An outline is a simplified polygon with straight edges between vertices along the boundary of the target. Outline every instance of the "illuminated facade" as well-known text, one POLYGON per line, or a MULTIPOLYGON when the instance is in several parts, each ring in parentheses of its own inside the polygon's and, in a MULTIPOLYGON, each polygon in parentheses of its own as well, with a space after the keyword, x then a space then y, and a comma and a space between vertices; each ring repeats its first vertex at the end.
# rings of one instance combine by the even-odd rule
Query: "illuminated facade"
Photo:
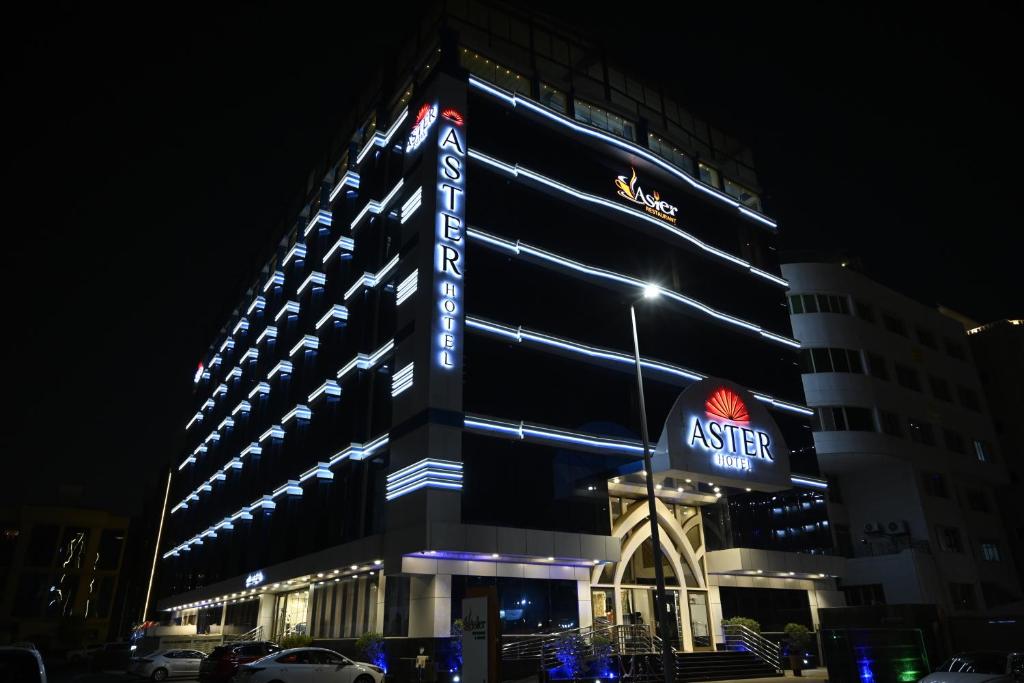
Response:
POLYGON ((715 647, 722 617, 748 612, 780 595, 796 601, 799 619, 814 626, 817 606, 834 603, 841 562, 830 556, 831 538, 795 364, 799 343, 792 338, 784 305, 787 284, 773 259, 776 224, 762 212, 748 153, 725 154, 722 135, 608 65, 569 68, 590 45, 481 5, 469 14, 452 9, 444 30, 421 31, 402 82, 390 83, 335 164, 196 372, 196 396, 168 507, 158 606, 166 620, 212 634, 263 627, 265 638, 300 633, 324 640, 351 638, 370 630, 417 639, 446 639, 469 587, 496 586, 506 634, 586 626, 598 621, 651 624, 654 571, 641 475, 639 423, 628 307, 646 290, 659 296, 637 307, 649 419, 658 442, 655 466, 677 645, 682 651, 715 647), (672 425, 698 420, 702 441, 672 425))

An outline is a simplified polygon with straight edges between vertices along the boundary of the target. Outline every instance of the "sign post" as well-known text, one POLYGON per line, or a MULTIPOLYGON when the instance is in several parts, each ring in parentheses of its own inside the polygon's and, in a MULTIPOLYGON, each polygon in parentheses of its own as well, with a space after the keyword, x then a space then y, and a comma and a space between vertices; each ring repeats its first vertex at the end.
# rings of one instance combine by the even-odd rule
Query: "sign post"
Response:
POLYGON ((462 601, 462 658, 463 662, 461 678, 463 683, 498 683, 498 664, 497 629, 498 621, 497 598, 495 588, 468 589, 467 596, 462 601))

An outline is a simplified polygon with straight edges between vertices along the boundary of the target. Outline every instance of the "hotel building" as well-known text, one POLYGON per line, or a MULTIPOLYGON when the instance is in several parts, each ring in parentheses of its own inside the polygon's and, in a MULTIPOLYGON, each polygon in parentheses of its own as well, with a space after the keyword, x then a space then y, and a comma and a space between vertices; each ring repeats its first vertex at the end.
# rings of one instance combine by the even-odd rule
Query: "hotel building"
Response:
POLYGON ((394 79, 379 79, 301 212, 196 369, 194 402, 183 422, 186 438, 174 470, 159 561, 158 611, 165 624, 200 633, 243 633, 259 627, 265 639, 297 634, 328 642, 374 632, 428 645, 447 639, 469 588, 495 587, 505 635, 586 627, 596 622, 653 624, 653 571, 629 308, 635 302, 666 570, 672 603, 673 646, 684 652, 721 645, 723 616, 759 617, 767 631, 794 620, 815 627, 818 607, 842 604, 835 582, 844 565, 832 553, 832 539, 797 367, 799 344, 790 331, 784 280, 774 257, 778 225, 762 209, 749 149, 685 110, 655 83, 641 83, 609 63, 597 47, 541 19, 484 4, 449 3, 428 18, 398 56, 394 79))

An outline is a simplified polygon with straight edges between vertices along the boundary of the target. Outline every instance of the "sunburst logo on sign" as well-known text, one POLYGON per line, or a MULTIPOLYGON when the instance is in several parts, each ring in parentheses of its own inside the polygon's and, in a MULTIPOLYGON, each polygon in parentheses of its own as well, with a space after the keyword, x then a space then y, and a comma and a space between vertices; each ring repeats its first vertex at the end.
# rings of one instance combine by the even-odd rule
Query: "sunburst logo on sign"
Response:
POLYGON ((631 168, 631 176, 620 175, 614 180, 618 196, 643 207, 645 211, 651 215, 674 225, 677 221, 676 215, 678 211, 677 207, 662 199, 658 190, 649 194, 645 193, 639 183, 635 168, 631 168))
POLYGON ((705 417, 693 416, 689 429, 689 446, 697 446, 712 452, 715 465, 726 469, 746 471, 752 470, 754 459, 774 460, 772 439, 766 431, 751 426, 751 418, 747 407, 741 396, 727 386, 721 386, 712 390, 704 401, 705 417))
POLYGON ((730 421, 748 423, 750 418, 745 404, 737 393, 726 387, 721 387, 713 392, 705 402, 705 407, 708 415, 730 421))

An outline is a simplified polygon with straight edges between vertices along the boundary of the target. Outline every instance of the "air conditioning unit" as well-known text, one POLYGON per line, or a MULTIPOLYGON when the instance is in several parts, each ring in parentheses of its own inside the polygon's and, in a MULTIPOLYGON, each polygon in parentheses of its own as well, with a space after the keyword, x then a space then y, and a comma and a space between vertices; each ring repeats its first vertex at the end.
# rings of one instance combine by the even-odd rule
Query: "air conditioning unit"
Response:
POLYGON ((883 527, 882 523, 878 522, 867 522, 864 526, 864 533, 869 534, 879 534, 884 533, 883 527))
POLYGON ((909 523, 905 520, 893 520, 886 523, 886 532, 891 535, 906 534, 910 534, 909 523))

